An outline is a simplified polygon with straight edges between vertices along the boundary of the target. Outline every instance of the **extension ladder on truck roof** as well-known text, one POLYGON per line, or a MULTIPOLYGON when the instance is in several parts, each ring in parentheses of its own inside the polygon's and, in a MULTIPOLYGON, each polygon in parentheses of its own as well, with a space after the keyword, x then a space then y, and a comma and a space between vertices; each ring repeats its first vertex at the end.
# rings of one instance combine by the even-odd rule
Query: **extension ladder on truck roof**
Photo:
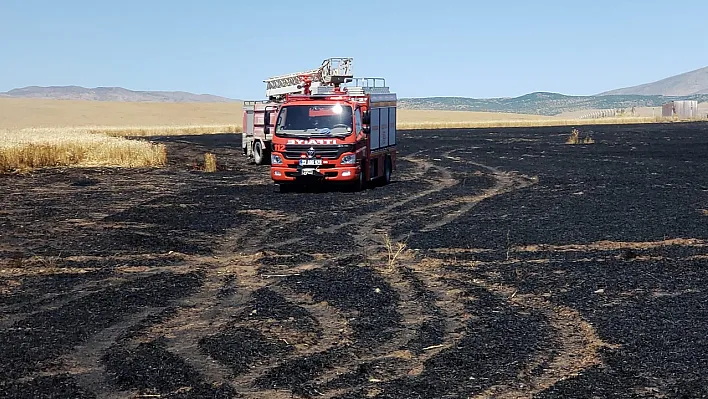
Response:
MULTIPOLYGON (((369 77, 367 78, 354 78, 344 84, 343 87, 348 95, 355 96, 360 96, 370 94, 391 94, 390 89, 386 84, 385 78, 375 78, 369 77)), ((335 93, 335 88, 331 86, 321 86, 313 89, 313 94, 318 95, 330 95, 335 93)))
POLYGON ((266 97, 272 100, 278 100, 282 98, 287 94, 303 93, 303 89, 301 76, 309 76, 312 80, 312 88, 324 85, 334 84, 337 85, 344 83, 353 76, 352 58, 335 57, 326 59, 319 68, 307 71, 294 73, 272 77, 263 81, 267 84, 266 93, 266 97))

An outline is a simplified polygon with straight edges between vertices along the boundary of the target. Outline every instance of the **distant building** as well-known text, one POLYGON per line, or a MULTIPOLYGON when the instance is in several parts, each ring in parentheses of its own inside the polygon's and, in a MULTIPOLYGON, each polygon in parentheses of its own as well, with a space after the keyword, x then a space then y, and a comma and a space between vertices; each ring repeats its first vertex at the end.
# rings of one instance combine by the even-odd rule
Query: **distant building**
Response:
POLYGON ((676 117, 685 119, 694 118, 698 117, 698 101, 692 100, 687 100, 683 101, 673 101, 666 103, 662 106, 662 116, 667 117, 671 117, 676 116, 676 117))

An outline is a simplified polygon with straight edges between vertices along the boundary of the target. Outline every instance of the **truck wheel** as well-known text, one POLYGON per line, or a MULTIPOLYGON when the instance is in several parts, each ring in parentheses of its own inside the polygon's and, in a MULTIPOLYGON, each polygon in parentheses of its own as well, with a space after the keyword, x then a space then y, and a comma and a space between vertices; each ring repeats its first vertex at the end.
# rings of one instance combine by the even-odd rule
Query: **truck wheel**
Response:
POLYGON ((362 191, 366 186, 365 175, 365 171, 362 169, 358 175, 356 181, 352 183, 351 187, 353 191, 362 191))
POLYGON ((391 158, 387 156, 385 159, 384 166, 383 184, 385 185, 389 184, 391 180, 392 168, 391 158))
POLYGON ((263 144, 260 140, 256 140, 254 144, 253 151, 254 161, 256 165, 261 165, 264 163, 265 153, 265 149, 263 148, 263 144))

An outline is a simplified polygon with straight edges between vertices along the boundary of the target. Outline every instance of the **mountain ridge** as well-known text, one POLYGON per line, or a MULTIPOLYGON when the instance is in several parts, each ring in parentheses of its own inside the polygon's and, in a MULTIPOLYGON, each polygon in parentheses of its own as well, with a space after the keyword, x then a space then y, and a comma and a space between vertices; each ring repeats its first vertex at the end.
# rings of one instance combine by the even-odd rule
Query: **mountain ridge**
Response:
POLYGON ((239 100, 208 94, 197 94, 181 91, 140 91, 127 89, 120 87, 100 87, 88 88, 80 86, 27 86, 0 93, 0 97, 9 98, 36 98, 66 100, 111 101, 128 102, 234 102, 239 100))
POLYGON ((686 96, 702 94, 708 94, 708 67, 704 67, 698 69, 669 77, 652 82, 634 86, 617 89, 598 94, 598 96, 607 95, 652 95, 675 96, 686 96))

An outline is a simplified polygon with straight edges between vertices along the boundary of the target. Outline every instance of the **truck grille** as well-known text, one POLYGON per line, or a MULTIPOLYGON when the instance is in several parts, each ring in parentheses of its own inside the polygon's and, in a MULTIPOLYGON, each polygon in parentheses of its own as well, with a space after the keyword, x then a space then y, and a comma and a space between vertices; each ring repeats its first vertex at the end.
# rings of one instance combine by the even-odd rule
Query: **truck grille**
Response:
POLYGON ((316 156, 319 156, 323 158, 334 159, 338 158, 342 153, 352 151, 354 146, 350 145, 298 145, 292 144, 290 145, 286 145, 285 150, 283 154, 286 159, 296 159, 300 158, 302 154, 306 154, 309 148, 314 148, 316 156))

